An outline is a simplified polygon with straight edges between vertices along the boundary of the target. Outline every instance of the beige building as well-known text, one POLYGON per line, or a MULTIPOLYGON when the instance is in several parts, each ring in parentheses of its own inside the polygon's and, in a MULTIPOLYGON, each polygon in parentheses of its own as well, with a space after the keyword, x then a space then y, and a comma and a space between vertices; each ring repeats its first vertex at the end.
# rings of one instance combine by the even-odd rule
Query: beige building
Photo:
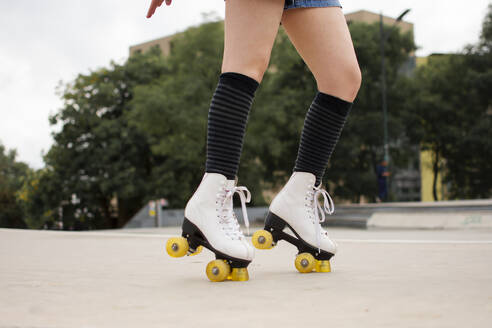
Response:
MULTIPOLYGON (((170 42, 175 36, 181 33, 177 33, 175 34, 131 46, 129 50, 130 56, 137 52, 144 52, 154 46, 159 46, 161 50, 164 55, 168 55, 170 51, 170 42)), ((370 24, 374 23, 379 22, 380 18, 379 14, 363 10, 358 11, 346 14, 345 16, 348 22, 364 22, 370 24)), ((412 23, 401 21, 397 25, 401 30, 403 32, 411 32, 413 36, 414 25, 412 23)), ((387 16, 383 16, 383 20, 384 24, 389 25, 393 25, 396 21, 396 19, 387 16)))
POLYGON ((141 43, 136 45, 130 46, 130 56, 137 52, 145 52, 151 48, 155 46, 159 46, 164 56, 168 55, 170 52, 170 41, 176 36, 180 34, 181 33, 177 33, 172 35, 141 43))
MULTIPOLYGON (((362 22, 370 24, 375 23, 380 21, 380 14, 379 14, 364 10, 359 10, 345 15, 347 21, 349 22, 353 21, 354 22, 362 22)), ((414 27, 413 23, 406 22, 403 20, 396 24, 404 34, 405 33, 409 32, 413 34, 414 27)), ((390 26, 396 23, 396 19, 391 17, 385 16, 383 14, 383 23, 390 26)))

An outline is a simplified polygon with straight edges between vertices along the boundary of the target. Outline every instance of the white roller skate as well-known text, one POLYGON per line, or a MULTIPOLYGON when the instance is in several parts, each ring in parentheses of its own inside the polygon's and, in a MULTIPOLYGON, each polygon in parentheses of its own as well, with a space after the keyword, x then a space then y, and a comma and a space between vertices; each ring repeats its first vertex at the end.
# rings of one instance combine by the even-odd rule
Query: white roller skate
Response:
POLYGON ((333 201, 328 193, 320 186, 315 186, 316 177, 312 174, 305 172, 294 172, 287 183, 271 203, 265 223, 265 228, 254 233, 252 240, 255 247, 259 249, 270 249, 280 240, 284 240, 298 247, 298 254, 295 260, 295 267, 302 273, 315 271, 320 272, 331 272, 329 259, 336 253, 337 246, 335 242, 330 239, 327 232, 320 225, 325 219, 325 212, 331 215, 334 211, 333 201), (323 196, 323 207, 319 202, 319 196, 323 196))
POLYGON ((167 240, 166 249, 169 255, 173 257, 179 257, 197 254, 202 250, 202 246, 213 252, 217 259, 207 264, 206 273, 210 281, 221 281, 226 280, 245 281, 249 279, 247 267, 254 257, 254 249, 246 240, 241 230, 233 210, 233 197, 236 192, 240 197, 245 224, 248 229, 249 225, 245 203, 250 201, 251 196, 246 187, 236 187, 236 180, 228 180, 224 175, 216 173, 205 173, 200 185, 186 205, 185 216, 182 227, 182 237, 174 237, 167 240))

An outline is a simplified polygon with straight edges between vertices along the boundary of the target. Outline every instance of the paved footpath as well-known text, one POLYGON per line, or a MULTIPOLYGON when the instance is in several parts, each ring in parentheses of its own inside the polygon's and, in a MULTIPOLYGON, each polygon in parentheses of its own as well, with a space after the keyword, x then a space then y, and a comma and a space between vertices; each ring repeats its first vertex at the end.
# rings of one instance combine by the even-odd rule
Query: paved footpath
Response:
POLYGON ((204 273, 206 264, 213 258, 208 250, 195 257, 173 259, 163 253, 165 238, 176 233, 177 229, 126 230, 93 232, 28 231, 0 229, 0 327, 200 327, 246 327, 250 328, 301 327, 492 327, 492 231, 387 231, 330 229, 331 236, 339 242, 340 250, 332 262, 333 273, 298 274, 293 265, 295 248, 282 242, 271 251, 257 251, 257 257, 249 267, 250 281, 214 283, 208 281, 204 273))

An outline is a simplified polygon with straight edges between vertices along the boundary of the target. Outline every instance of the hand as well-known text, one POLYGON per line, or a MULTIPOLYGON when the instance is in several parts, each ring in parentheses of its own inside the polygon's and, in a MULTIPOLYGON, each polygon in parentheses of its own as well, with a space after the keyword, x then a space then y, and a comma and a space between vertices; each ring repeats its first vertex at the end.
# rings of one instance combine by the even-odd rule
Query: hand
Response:
MULTIPOLYGON (((164 1, 164 0, 152 0, 146 16, 147 18, 151 18, 157 8, 161 6, 164 1)), ((173 0, 165 0, 166 4, 167 6, 171 5, 172 1, 173 0)))

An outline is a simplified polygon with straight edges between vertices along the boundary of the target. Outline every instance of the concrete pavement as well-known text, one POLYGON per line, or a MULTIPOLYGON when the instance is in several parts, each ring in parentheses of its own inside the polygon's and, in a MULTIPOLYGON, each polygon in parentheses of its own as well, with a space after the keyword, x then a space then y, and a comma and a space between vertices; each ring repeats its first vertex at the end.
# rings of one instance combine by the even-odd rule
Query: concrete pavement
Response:
POLYGON ((165 238, 180 231, 175 228, 159 229, 80 232, 29 231, 0 229, 0 327, 226 327, 383 327, 492 327, 492 230, 451 230, 447 231, 330 229, 331 236, 339 242, 340 250, 332 262, 333 273, 298 274, 294 267, 295 248, 282 242, 271 251, 257 251, 257 257, 249 268, 250 282, 210 283, 204 273, 206 264, 213 258, 208 250, 195 257, 176 259, 168 257, 163 250, 165 238))

